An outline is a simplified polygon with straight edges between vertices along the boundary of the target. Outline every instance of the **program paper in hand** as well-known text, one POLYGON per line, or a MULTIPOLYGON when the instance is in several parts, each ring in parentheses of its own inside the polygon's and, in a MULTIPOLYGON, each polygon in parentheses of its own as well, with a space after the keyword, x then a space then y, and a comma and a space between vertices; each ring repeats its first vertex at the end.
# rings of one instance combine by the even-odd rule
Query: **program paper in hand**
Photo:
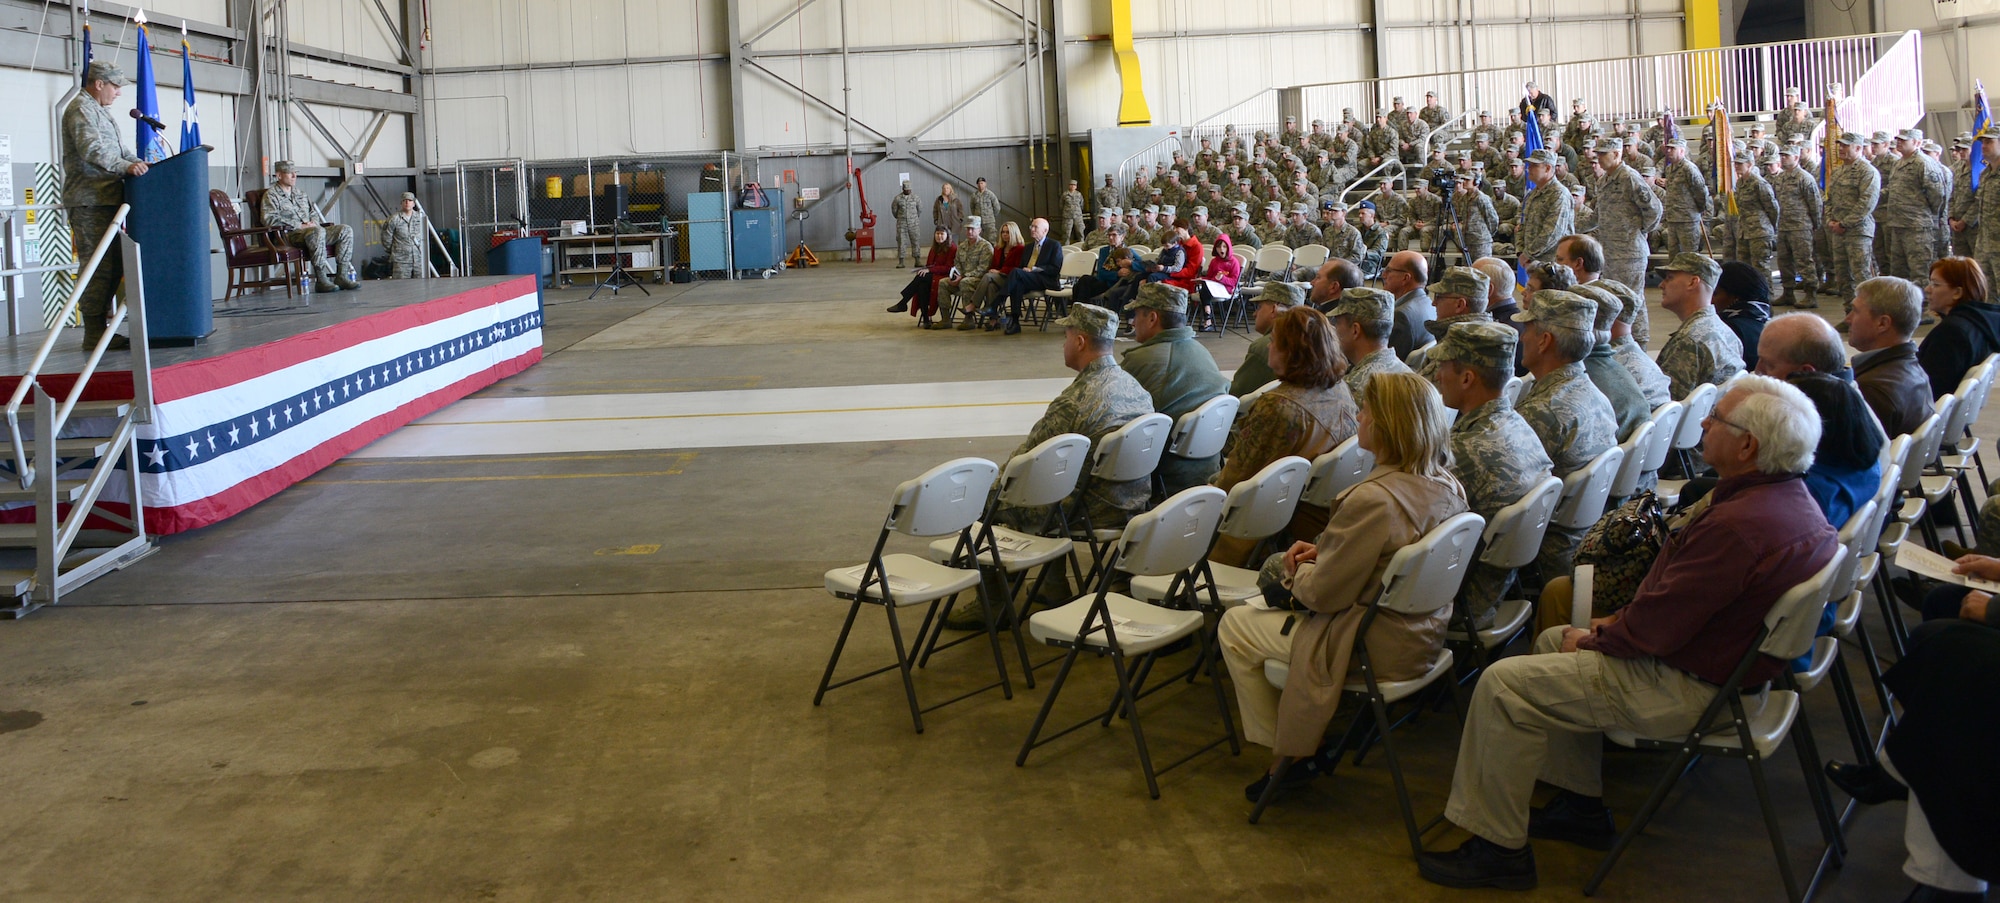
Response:
POLYGON ((1975 577, 1951 572, 1956 563, 1951 559, 1906 541, 1897 552, 1895 563, 1915 574, 1945 582, 1991 593, 2000 593, 2000 582, 1975 577))

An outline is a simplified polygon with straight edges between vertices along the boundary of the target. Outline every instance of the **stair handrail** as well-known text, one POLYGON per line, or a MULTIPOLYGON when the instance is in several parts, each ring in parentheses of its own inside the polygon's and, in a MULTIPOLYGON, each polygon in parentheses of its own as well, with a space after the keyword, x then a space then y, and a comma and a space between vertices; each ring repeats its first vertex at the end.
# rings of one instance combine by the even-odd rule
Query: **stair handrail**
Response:
MULTIPOLYGON (((69 296, 54 321, 57 326, 49 330, 11 396, 5 411, 11 453, 20 486, 25 489, 33 486, 35 471, 29 460, 20 425, 20 411, 32 390, 39 387, 38 378, 62 333, 61 327, 77 309, 82 292, 91 280, 130 211, 130 205, 121 203, 86 263, 70 286, 69 296)), ((116 305, 118 312, 91 355, 71 392, 54 417, 49 435, 37 437, 39 441, 47 441, 52 454, 54 437, 59 433, 115 332, 117 321, 124 317, 126 305, 116 305)))
POLYGON ((1390 158, 1385 160, 1372 169, 1351 181, 1341 194, 1340 199, 1342 203, 1346 203, 1348 198, 1363 182, 1375 177, 1379 173, 1392 168, 1398 168, 1403 165, 1399 159, 1390 158))

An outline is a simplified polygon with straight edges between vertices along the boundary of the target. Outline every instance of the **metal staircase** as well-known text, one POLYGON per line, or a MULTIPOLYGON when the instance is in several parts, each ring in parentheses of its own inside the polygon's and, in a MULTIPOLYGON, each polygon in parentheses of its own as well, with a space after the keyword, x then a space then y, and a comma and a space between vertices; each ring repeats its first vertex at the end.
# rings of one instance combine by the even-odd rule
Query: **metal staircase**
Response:
MULTIPOLYGON (((57 398, 43 386, 43 371, 55 346, 67 333, 60 328, 50 329, 4 410, 10 457, 0 464, 0 505, 33 505, 33 523, 0 523, 0 564, 18 564, 12 568, 0 567, 0 617, 18 618, 38 608, 58 603, 67 592, 109 571, 119 569, 155 551, 154 539, 146 532, 136 439, 140 424, 150 422, 152 410, 151 372, 144 312, 142 265, 139 245, 128 237, 120 244, 125 270, 126 300, 113 306, 111 321, 68 390, 57 398), (83 401, 120 324, 130 324, 132 397, 83 401), (126 502, 104 498, 114 487, 126 502), (22 423, 23 408, 31 409, 27 430, 22 423)), ((66 323, 76 310, 80 294, 122 229, 130 207, 121 206, 71 287, 70 295, 55 322, 66 323)))

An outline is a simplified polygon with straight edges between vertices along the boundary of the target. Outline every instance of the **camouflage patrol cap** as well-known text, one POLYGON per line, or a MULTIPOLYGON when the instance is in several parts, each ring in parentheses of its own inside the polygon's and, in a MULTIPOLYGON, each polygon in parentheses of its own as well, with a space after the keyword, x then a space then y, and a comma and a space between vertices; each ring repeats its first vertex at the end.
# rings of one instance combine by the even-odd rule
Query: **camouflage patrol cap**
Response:
POLYGON ((1148 204, 1144 206, 1140 212, 1146 213, 1157 214, 1161 212, 1161 209, 1159 205, 1148 204))
POLYGON ((1099 342, 1107 342, 1115 340, 1118 327, 1118 317, 1108 309, 1088 303, 1075 303, 1065 316, 1055 322, 1056 325, 1089 337, 1099 342))
POLYGON ((1609 292, 1620 301, 1621 307, 1616 316, 1616 321, 1630 324, 1635 322, 1639 312, 1644 308, 1644 300, 1634 289, 1620 281, 1601 278, 1590 285, 1609 292))
POLYGON ((1176 215, 1177 211, 1176 207, 1172 205, 1163 205, 1159 207, 1157 212, 1164 217, 1171 217, 1176 215))
POLYGON ((965 226, 970 229, 979 229, 982 225, 982 218, 978 216, 971 216, 966 218, 965 222, 965 226))
POLYGON ((1209 215, 1209 209, 1205 206, 1196 206, 1192 208, 1191 215, 1195 216, 1206 217, 1209 215))
POLYGON ((122 87, 134 84, 134 80, 113 62, 105 60, 93 60, 87 70, 86 81, 103 80, 122 87))
POLYGON ((1437 95, 1434 90, 1427 90, 1425 93, 1425 97, 1430 98, 1435 98, 1437 95))
POLYGON ((1887 143, 1890 139, 1888 131, 1876 130, 1870 137, 1870 143, 1887 143))
POLYGON ((282 174, 293 173, 297 170, 295 166, 290 160, 280 160, 273 164, 273 169, 274 173, 282 174))
POLYGON ((1474 299, 1483 299, 1487 297, 1490 283, 1489 277, 1477 268, 1462 266, 1453 266, 1445 269, 1436 285, 1432 289, 1432 294, 1458 296, 1474 299))
POLYGON ((1269 201, 1264 205, 1264 209, 1269 212, 1279 212, 1283 210, 1283 203, 1276 201, 1269 201))
POLYGON ((1706 255, 1690 252, 1683 252, 1674 255, 1662 269, 1675 272, 1682 272, 1695 275, 1710 289, 1714 288, 1721 274, 1721 267, 1716 261, 1706 255))
POLYGON ((1565 328, 1586 332, 1593 331, 1596 303, 1590 299, 1568 291, 1554 290, 1543 290, 1532 293, 1523 309, 1511 316, 1514 322, 1542 324, 1546 328, 1565 328))
POLYGON ((1942 152, 1943 148, 1935 140, 1926 139, 1923 143, 1923 148, 1926 152, 1934 154, 1942 152))
POLYGON ((1130 305, 1133 309, 1148 309, 1180 313, 1186 313, 1188 302, 1188 294, 1184 289, 1161 282, 1149 282, 1142 285, 1137 291, 1136 298, 1130 305))
POLYGON ((1551 150, 1544 148, 1530 153, 1524 162, 1530 164, 1536 164, 1554 166, 1558 161, 1557 155, 1551 150))
POLYGON ((1607 289, 1599 285, 1590 284, 1574 285, 1568 291, 1588 299, 1597 305, 1593 321, 1593 328, 1600 331, 1609 330, 1612 322, 1621 315, 1624 305, 1623 301, 1607 289))
POLYGON ((1755 156, 1748 150, 1743 150, 1735 153, 1732 158, 1733 163, 1754 164, 1756 161, 1755 156))
POLYGON ((1293 204, 1289 211, 1290 214, 1299 215, 1309 215, 1309 208, 1304 204, 1293 204))
POLYGON ((1666 139, 1663 143, 1662 147, 1668 147, 1687 148, 1687 143, 1684 138, 1676 136, 1666 139))
POLYGON ((1314 118, 1310 124, 1314 127, 1322 127, 1326 124, 1323 119, 1314 118))
POLYGON ((1474 136, 1475 144, 1490 144, 1490 133, 1482 132, 1474 136))
POLYGON ((1491 115, 1490 111, 1486 110, 1481 110, 1478 114, 1480 118, 1486 119, 1490 119, 1491 115))
POLYGON ((1394 96, 1392 99, 1392 104, 1396 106, 1400 106, 1404 105, 1404 100, 1402 96, 1394 96))
POLYGON ((410 192, 406 191, 406 192, 401 193, 401 200, 409 200, 414 201, 418 199, 414 192, 410 192))
POLYGON ((1241 204, 1231 210, 1230 215, 1231 219, 1247 219, 1248 215, 1247 211, 1241 204))
POLYGON ((1778 150, 1779 155, 1784 156, 1797 157, 1801 151, 1801 145, 1795 141, 1781 146, 1778 150))
POLYGON ((1335 198, 1329 197, 1321 202, 1320 208, 1324 211, 1334 211, 1344 213, 1348 212, 1351 208, 1345 203, 1335 198))
POLYGON ((1475 367, 1512 369, 1514 363, 1518 334, 1515 329, 1496 322, 1472 321, 1451 324, 1442 340, 1427 352, 1427 359, 1435 362, 1454 361, 1475 367))
POLYGON ((1263 284, 1262 292, 1257 299, 1258 303, 1269 303, 1281 309, 1297 306, 1305 301, 1306 295, 1304 287, 1299 283, 1276 280, 1271 280, 1263 284))
POLYGON ((1900 130, 1896 134, 1896 138, 1900 140, 1906 140, 1914 142, 1922 142, 1924 139, 1924 134, 1921 129, 1912 128, 1900 130))
POLYGON ((1239 213, 1247 213, 1249 208, 1247 202, 1237 201, 1232 206, 1232 211, 1239 213))
POLYGON ((1844 131, 1839 135, 1838 142, 1844 146, 1858 146, 1870 143, 1864 137, 1857 133, 1849 131, 1844 131))
POLYGON ((1378 108, 1375 112, 1375 116, 1378 118, 1386 118, 1389 114, 1389 110, 1381 108, 1378 108))
POLYGON ((1456 152, 1456 159, 1463 160, 1471 160, 1472 152, 1468 149, 1462 149, 1456 152))
POLYGON ((1366 287, 1344 288, 1338 301, 1329 313, 1330 318, 1345 316, 1357 322, 1387 322, 1394 319, 1395 298, 1384 290, 1366 287))

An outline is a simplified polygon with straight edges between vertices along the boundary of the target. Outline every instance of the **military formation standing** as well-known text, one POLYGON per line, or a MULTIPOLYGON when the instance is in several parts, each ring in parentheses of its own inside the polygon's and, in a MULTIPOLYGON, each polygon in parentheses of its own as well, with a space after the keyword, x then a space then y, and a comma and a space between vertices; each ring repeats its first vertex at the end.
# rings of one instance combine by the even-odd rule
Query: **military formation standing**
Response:
POLYGON ((1701 251, 1703 227, 1710 205, 1709 187, 1704 176, 1687 154, 1685 140, 1673 138, 1665 142, 1662 173, 1658 181, 1663 211, 1662 230, 1668 255, 1701 251))
POLYGON ((1770 272, 1774 255, 1777 229, 1780 213, 1776 196, 1771 187, 1759 174, 1759 169, 1750 151, 1746 150, 1734 154, 1736 181, 1735 192, 1738 210, 1735 223, 1735 249, 1731 259, 1744 262, 1764 273, 1770 272))
POLYGON ((1923 138, 1921 130, 1907 129, 1898 133, 1895 146, 1899 156, 1883 185, 1877 224, 1885 234, 1885 256, 1880 267, 1886 273, 1921 283, 1928 278, 1929 266, 1935 258, 1935 229, 1948 201, 1947 174, 1943 166, 1923 153, 1920 148, 1923 138))
POLYGON ((892 199, 891 212, 896 228, 897 256, 897 268, 904 268, 906 252, 913 260, 918 259, 924 246, 919 237, 920 229, 921 204, 913 193, 910 182, 904 181, 898 194, 892 199))
POLYGON ((1872 252, 1876 227, 1874 215, 1881 189, 1879 170, 1863 159, 1865 140, 1855 132, 1844 132, 1838 141, 1844 164, 1831 169, 1824 197, 1824 220, 1830 233, 1830 249, 1833 258, 1831 270, 1836 293, 1849 300, 1858 285, 1875 274, 1872 252))
MULTIPOLYGON (((124 200, 123 177, 146 174, 149 166, 122 148, 117 123, 108 112, 108 106, 118 98, 122 87, 134 82, 109 61, 93 61, 87 70, 83 90, 63 111, 63 204, 67 206, 72 235, 72 250, 80 260, 88 256, 111 227, 117 208, 124 200)), ((105 331, 112 298, 123 277, 121 252, 113 247, 103 256, 91 279, 82 288, 78 304, 84 329, 82 348, 88 352, 96 345, 105 331)), ((111 340, 112 349, 128 347, 130 341, 119 335, 111 340)))
POLYGON ((1777 255, 1783 289, 1782 298, 1776 302, 1803 308, 1817 308, 1818 265, 1815 259, 1813 237, 1819 231, 1822 221, 1822 205, 1817 179, 1798 164, 1799 143, 1785 145, 1779 156, 1784 166, 1772 185, 1780 213, 1777 234, 1777 255), (1803 300, 1794 300, 1795 285, 1803 286, 1803 300))
MULTIPOLYGON (((1622 162, 1622 149, 1615 144, 1600 144, 1597 149, 1598 160, 1604 171, 1596 190, 1593 203, 1596 220, 1596 237, 1604 249, 1605 263, 1602 276, 1636 287, 1644 286, 1649 248, 1647 236, 1661 221, 1663 207, 1660 199, 1638 173, 1622 162)), ((1648 314, 1642 309, 1633 325, 1634 338, 1643 345, 1649 342, 1648 314)))

